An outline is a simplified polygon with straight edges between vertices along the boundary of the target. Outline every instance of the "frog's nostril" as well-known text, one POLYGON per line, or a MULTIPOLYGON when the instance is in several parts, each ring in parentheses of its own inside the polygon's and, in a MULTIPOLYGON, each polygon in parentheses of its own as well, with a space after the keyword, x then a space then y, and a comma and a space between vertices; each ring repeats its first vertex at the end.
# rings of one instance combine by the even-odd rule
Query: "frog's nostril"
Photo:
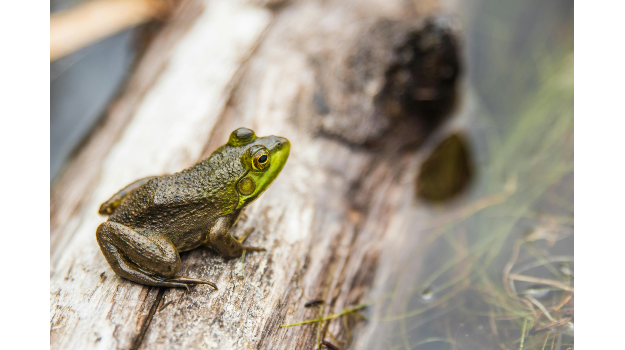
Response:
POLYGON ((278 150, 279 149, 282 147, 282 143, 280 142, 278 142, 276 146, 277 146, 278 150))

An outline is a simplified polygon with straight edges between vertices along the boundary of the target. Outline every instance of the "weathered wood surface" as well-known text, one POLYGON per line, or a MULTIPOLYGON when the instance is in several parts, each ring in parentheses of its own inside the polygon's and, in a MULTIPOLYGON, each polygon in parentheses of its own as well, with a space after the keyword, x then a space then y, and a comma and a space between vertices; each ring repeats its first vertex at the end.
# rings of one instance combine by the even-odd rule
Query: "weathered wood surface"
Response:
MULTIPOLYGON (((313 349, 317 343, 317 332, 313 326, 278 328, 282 324, 314 318, 315 313, 303 304, 313 298, 326 298, 326 311, 335 312, 379 294, 386 277, 401 271, 406 252, 399 249, 408 241, 414 241, 406 227, 413 223, 414 181, 419 159, 409 152, 377 152, 313 132, 320 110, 318 73, 333 47, 341 47, 360 32, 370 18, 400 19, 410 12, 403 1, 342 1, 340 6, 331 1, 302 1, 265 8, 244 1, 204 1, 205 8, 194 21, 189 12, 178 14, 154 42, 128 86, 103 122, 53 187, 51 195, 51 349, 313 349), (250 227, 256 228, 248 243, 267 248, 267 252, 247 254, 244 263, 237 259, 226 260, 203 248, 182 254, 182 273, 216 282, 220 291, 202 285, 189 290, 149 288, 117 277, 104 260, 95 239, 95 228, 105 219, 97 215, 98 206, 119 188, 140 177, 179 171, 208 156, 217 146, 225 143, 230 132, 241 125, 254 129, 258 135, 274 134, 289 138, 292 144, 291 158, 273 186, 246 211, 248 217, 233 229, 235 236, 250 227)), ((333 321, 328 328, 345 347, 346 329, 341 321, 333 321)), ((365 333, 356 333, 357 349, 369 341, 365 333)), ((352 335, 360 328, 352 319, 352 335)), ((331 100, 321 107, 334 109, 331 100)))

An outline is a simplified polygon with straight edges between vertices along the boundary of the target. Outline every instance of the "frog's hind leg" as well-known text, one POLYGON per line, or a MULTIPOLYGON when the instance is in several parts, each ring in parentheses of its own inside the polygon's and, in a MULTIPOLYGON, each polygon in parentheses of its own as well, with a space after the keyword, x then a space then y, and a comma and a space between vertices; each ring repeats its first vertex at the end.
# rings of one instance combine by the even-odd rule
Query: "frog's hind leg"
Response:
POLYGON ((120 204, 121 204, 122 200, 129 196, 142 186, 151 180, 158 176, 151 176, 144 178, 140 179, 128 185, 122 189, 101 205, 99 209, 99 214, 104 215, 111 215, 120 204))
POLYGON ((123 277, 133 281, 148 285, 168 287, 186 287, 190 284, 208 284, 217 289, 214 283, 198 279, 176 275, 180 269, 181 261, 177 250, 171 241, 165 236, 153 231, 144 231, 138 232, 128 227, 118 223, 108 221, 101 224, 96 231, 97 240, 103 254, 114 272, 123 277))
POLYGON ((230 258, 241 256, 244 250, 249 251, 265 251, 265 248, 246 246, 241 243, 251 232, 246 233, 240 240, 235 239, 231 234, 230 229, 233 219, 226 217, 222 217, 217 220, 210 230, 208 243, 205 245, 209 248, 214 250, 221 255, 230 258))

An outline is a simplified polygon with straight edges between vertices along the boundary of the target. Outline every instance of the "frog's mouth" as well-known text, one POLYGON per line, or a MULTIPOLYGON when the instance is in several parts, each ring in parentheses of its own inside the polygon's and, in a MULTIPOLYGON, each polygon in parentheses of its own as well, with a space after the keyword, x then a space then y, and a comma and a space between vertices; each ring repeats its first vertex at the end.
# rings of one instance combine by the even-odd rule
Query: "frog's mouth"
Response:
POLYGON ((289 140, 281 137, 271 136, 272 140, 272 144, 268 146, 270 152, 271 158, 271 165, 263 177, 269 180, 266 184, 263 190, 267 188, 279 174, 285 165, 290 153, 291 146, 289 140))
POLYGON ((236 208, 239 209, 251 203, 269 187, 279 174, 283 168, 290 154, 290 142, 285 138, 274 136, 270 136, 257 139, 258 143, 264 145, 269 151, 271 164, 267 170, 263 172, 255 171, 249 171, 241 178, 237 184, 237 188, 239 195, 239 201, 236 208))

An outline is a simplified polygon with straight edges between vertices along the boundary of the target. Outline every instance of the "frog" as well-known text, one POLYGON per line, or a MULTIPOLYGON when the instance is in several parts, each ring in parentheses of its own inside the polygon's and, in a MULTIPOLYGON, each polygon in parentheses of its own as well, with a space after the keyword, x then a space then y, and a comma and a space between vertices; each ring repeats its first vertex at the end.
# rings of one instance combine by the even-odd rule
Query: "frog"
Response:
POLYGON ((245 208, 257 199, 275 180, 285 165, 290 153, 290 143, 285 137, 273 136, 257 137, 253 130, 239 127, 230 134, 228 142, 214 151, 209 157, 178 173, 142 178, 123 188, 100 206, 98 213, 109 217, 96 228, 96 239, 101 251, 112 270, 120 277, 145 285, 163 287, 186 287, 205 284, 217 289, 216 283, 201 279, 180 275, 181 262, 180 253, 204 246, 227 258, 239 257, 245 252, 265 252, 265 248, 243 245, 246 239, 253 230, 243 234, 239 239, 232 237, 231 230, 242 215, 245 208))

